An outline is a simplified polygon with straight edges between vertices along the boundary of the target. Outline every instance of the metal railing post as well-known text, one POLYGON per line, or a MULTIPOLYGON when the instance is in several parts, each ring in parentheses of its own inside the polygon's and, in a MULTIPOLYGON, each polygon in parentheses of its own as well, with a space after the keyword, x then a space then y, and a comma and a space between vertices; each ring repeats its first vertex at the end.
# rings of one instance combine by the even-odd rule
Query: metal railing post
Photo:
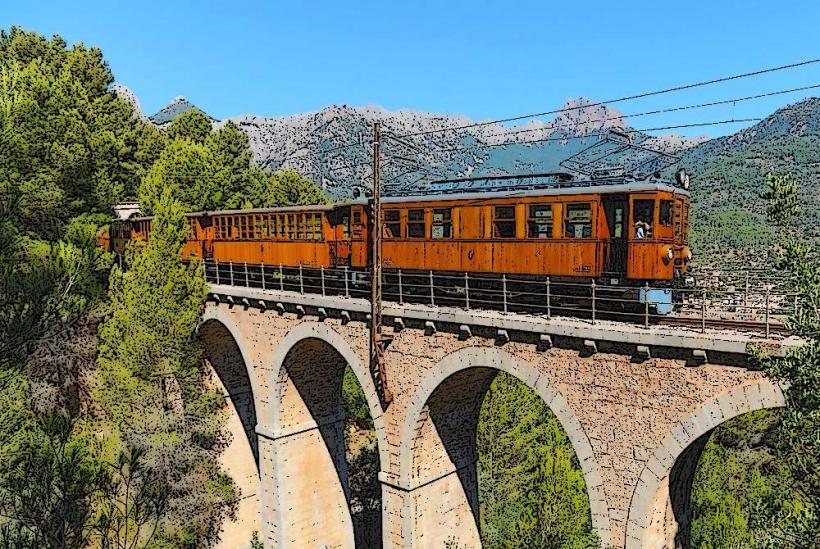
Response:
POLYGON ((261 272, 261 283, 263 291, 266 289, 265 272, 265 266, 264 264, 260 264, 261 272))
POLYGON ((507 289, 507 281, 506 274, 502 274, 502 284, 503 306, 503 310, 505 313, 508 312, 507 289))
POLYGON ((592 294, 592 307, 591 311, 592 317, 592 324, 595 324, 596 320, 596 283, 593 278, 591 287, 592 286, 591 290, 592 294))
POLYGON ((303 267, 301 263, 299 265, 299 271, 300 289, 300 293, 302 294, 306 293, 304 291, 304 284, 303 267))
POLYGON ((644 327, 647 328, 649 327, 649 292, 650 288, 648 282, 646 282, 644 288, 644 300, 645 304, 644 319, 644 327))
POLYGON ((350 296, 349 291, 349 268, 348 266, 344 266, 344 279, 345 297, 349 297, 350 296))
POLYGON ((279 275, 280 287, 280 291, 284 291, 284 278, 283 267, 281 263, 279 265, 279 275))
POLYGON ((219 267, 219 262, 215 260, 214 262, 215 266, 216 278, 216 284, 218 285, 220 284, 219 267))
POLYGON ((705 287, 702 291, 701 302, 701 332, 704 333, 706 328, 706 290, 705 287))
POLYGON ((247 262, 244 262, 245 283, 245 287, 250 287, 249 282, 249 275, 247 262))
POLYGON ((401 269, 397 269, 398 287, 398 302, 399 304, 403 304, 403 290, 402 273, 401 269))
POLYGON ((324 266, 320 267, 321 288, 322 296, 326 296, 325 281, 325 275, 324 266))
POLYGON ((231 260, 229 263, 230 284, 230 285, 234 287, 234 275, 233 264, 231 260))
POLYGON ((547 317, 551 319, 551 285, 550 278, 549 275, 546 279, 546 305, 547 317))
POLYGON ((465 306, 468 311, 470 308, 469 285, 469 273, 465 271, 464 275, 465 291, 465 306))
POLYGON ((766 338, 770 337, 770 288, 767 283, 765 294, 765 322, 766 338))
POLYGON ((435 306, 434 284, 434 277, 433 272, 431 269, 429 272, 430 298, 431 306, 435 306))

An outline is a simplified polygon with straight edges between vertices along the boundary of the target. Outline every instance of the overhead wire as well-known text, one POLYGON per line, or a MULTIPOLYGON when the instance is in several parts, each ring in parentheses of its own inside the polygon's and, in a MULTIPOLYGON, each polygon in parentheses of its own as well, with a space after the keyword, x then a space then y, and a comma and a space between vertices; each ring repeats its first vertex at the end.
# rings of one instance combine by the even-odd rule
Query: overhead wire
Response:
POLYGON ((401 134, 396 137, 403 138, 421 135, 427 135, 444 132, 522 120, 603 105, 608 105, 690 89, 731 81, 804 66, 820 62, 820 58, 815 58, 794 63, 761 69, 749 72, 731 75, 714 79, 685 84, 654 91, 640 93, 603 101, 593 102, 588 104, 574 106, 486 121, 478 122, 448 128, 444 128, 401 134))

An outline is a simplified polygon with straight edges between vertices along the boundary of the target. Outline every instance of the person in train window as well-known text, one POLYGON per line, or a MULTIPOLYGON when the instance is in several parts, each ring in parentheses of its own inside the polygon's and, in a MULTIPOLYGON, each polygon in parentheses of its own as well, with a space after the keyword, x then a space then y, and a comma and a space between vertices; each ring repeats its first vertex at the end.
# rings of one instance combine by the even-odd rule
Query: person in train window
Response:
POLYGON ((646 223, 638 219, 635 224, 635 237, 638 239, 642 239, 646 237, 647 233, 646 227, 646 223))

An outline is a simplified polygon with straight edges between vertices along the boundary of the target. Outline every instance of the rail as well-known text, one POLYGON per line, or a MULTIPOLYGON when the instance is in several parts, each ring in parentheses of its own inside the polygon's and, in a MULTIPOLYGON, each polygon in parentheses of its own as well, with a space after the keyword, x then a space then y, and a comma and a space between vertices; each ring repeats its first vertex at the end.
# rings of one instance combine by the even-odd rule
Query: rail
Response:
MULTIPOLYGON (((742 289, 694 288, 674 289, 672 303, 655 303, 654 290, 648 283, 641 286, 604 285, 591 281, 576 282, 563 279, 502 274, 384 269, 383 274, 383 293, 385 301, 500 311, 586 319, 593 324, 601 320, 618 320, 648 327, 658 324, 683 326, 705 332, 706 328, 764 333, 767 338, 774 334, 788 334, 786 320, 799 305, 796 293, 774 291, 767 285, 752 292, 748 286, 742 289)), ((337 268, 254 264, 205 260, 205 275, 208 283, 329 296, 370 299, 370 274, 368 270, 345 267, 337 268)))

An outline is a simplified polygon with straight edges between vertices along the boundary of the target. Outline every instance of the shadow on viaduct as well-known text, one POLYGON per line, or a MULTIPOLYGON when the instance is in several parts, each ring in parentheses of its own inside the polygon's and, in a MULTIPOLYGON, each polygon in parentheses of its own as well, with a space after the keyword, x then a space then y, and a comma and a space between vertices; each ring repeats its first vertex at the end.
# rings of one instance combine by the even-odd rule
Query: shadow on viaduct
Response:
POLYGON ((697 460, 711 430, 728 419, 754 410, 783 406, 783 391, 760 373, 746 367, 744 353, 714 352, 707 363, 692 364, 691 349, 660 345, 638 357, 633 343, 607 342, 599 331, 597 340, 526 333, 499 341, 498 332, 478 327, 465 333, 463 323, 450 330, 422 321, 398 320, 386 357, 387 375, 395 400, 385 409, 381 406, 367 368, 368 330, 363 317, 308 310, 292 301, 276 309, 227 304, 209 301, 200 330, 210 364, 232 412, 228 428, 234 436, 221 459, 242 490, 238 513, 223 527, 222 542, 231 547, 247 545, 255 529, 267 547, 353 547, 357 544, 350 512, 344 438, 343 371, 349 363, 365 392, 377 435, 381 471, 383 546, 391 548, 443 547, 450 541, 461 547, 479 547, 476 426, 483 397, 497 371, 510 373, 533 389, 559 419, 581 464, 589 497, 593 525, 605 546, 649 548, 685 545, 689 521, 689 493, 697 460))

